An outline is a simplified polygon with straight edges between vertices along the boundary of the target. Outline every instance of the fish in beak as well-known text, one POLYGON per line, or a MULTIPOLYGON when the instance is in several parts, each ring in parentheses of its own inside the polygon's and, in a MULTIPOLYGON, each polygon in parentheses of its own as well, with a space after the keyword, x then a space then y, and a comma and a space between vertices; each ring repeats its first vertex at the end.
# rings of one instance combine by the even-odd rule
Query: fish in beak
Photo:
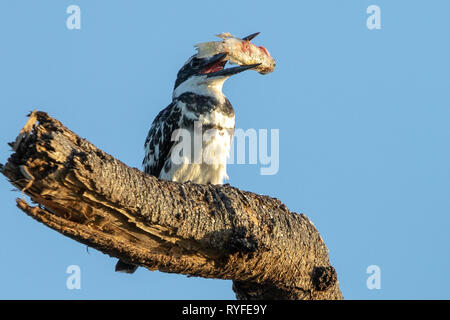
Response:
POLYGON ((205 69, 205 74, 211 74, 222 70, 218 70, 221 65, 224 73, 220 73, 217 75, 229 76, 252 68, 262 74, 266 74, 272 72, 276 66, 275 60, 270 55, 266 48, 262 46, 258 47, 250 42, 261 33, 257 32, 242 38, 242 39, 235 37, 228 33, 224 33, 217 35, 217 36, 224 40, 221 41, 216 41, 200 43, 196 45, 197 51, 196 57, 200 59, 212 57, 218 57, 219 53, 227 55, 218 59, 224 59, 216 64, 212 64, 214 71, 211 69, 205 69), (222 66, 223 60, 229 61, 232 64, 236 64, 243 68, 235 67, 237 68, 224 69, 225 65, 222 66))

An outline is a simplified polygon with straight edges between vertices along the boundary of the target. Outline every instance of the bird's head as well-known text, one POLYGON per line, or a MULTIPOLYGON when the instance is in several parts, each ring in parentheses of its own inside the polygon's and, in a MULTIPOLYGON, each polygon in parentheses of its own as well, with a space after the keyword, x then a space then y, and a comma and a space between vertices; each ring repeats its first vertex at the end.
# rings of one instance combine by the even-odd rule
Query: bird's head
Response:
POLYGON ((185 92, 203 93, 201 91, 210 91, 215 89, 221 91, 223 83, 231 76, 259 65, 257 64, 247 65, 225 68, 227 62, 226 58, 227 54, 217 54, 213 56, 202 58, 197 58, 196 55, 192 56, 183 66, 178 72, 174 90, 174 96, 176 97, 185 92))
MULTIPOLYGON (((190 92, 198 93, 214 91, 221 91, 224 81, 233 75, 235 75, 243 71, 251 69, 259 65, 260 64, 254 64, 225 68, 227 61, 227 53, 220 53, 207 57, 198 58, 197 54, 190 57, 178 72, 174 88, 174 98, 185 92, 190 92)), ((258 34, 254 34, 244 38, 245 39, 250 40, 258 34)))

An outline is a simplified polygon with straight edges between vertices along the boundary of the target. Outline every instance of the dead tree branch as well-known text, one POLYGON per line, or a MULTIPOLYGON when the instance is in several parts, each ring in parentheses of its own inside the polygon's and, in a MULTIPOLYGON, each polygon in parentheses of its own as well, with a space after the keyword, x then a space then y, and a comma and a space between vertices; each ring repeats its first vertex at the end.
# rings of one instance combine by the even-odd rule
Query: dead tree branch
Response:
POLYGON ((0 171, 17 187, 30 197, 38 206, 32 206, 22 199, 17 200, 18 207, 34 219, 71 238, 127 262, 139 265, 148 269, 208 278, 232 279, 234 291, 239 299, 342 299, 335 270, 329 263, 328 251, 318 232, 306 216, 291 212, 277 199, 239 190, 231 186, 201 185, 163 181, 128 166, 97 148, 86 140, 81 138, 44 112, 34 112, 12 145, 14 152, 5 165, 0 167, 0 171))

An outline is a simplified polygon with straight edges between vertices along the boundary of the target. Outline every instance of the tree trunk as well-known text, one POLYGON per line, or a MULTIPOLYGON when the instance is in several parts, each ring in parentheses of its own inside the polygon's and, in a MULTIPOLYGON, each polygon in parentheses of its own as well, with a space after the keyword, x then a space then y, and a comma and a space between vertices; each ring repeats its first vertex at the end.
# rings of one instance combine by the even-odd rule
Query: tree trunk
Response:
POLYGON ((248 192, 226 185, 202 185, 164 181, 127 166, 80 137, 43 112, 33 112, 14 143, 10 144, 15 151, 0 169, 10 182, 28 195, 38 206, 31 206, 23 199, 17 199, 17 206, 34 219, 71 238, 124 261, 153 270, 201 277, 233 280, 233 288, 238 299, 342 299, 335 270, 329 263, 328 251, 317 230, 305 215, 293 213, 277 199, 248 192))

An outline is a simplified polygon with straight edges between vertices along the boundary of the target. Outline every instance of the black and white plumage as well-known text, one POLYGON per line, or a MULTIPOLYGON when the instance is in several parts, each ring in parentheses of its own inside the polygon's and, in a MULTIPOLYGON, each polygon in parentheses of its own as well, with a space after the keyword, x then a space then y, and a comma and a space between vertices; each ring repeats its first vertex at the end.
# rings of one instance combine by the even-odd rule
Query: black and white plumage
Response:
POLYGON ((226 162, 229 155, 235 124, 235 115, 232 105, 222 92, 223 83, 232 75, 254 67, 254 65, 224 69, 226 55, 220 54, 209 58, 198 59, 193 55, 179 71, 173 94, 172 103, 160 112, 153 122, 145 143, 146 154, 143 162, 144 172, 166 180, 184 182, 222 184, 228 177, 226 171, 226 162), (176 145, 184 141, 174 141, 173 134, 178 129, 185 130, 191 138, 190 155, 176 154, 183 161, 173 162, 172 155, 180 150, 176 145), (195 123, 197 130, 201 124, 201 133, 203 141, 200 148, 196 148, 194 141, 194 127, 195 123))
MULTIPOLYGON (((226 59, 226 54, 217 54, 213 56, 199 59, 194 54, 184 65, 178 73, 173 93, 172 102, 158 114, 152 124, 145 142, 145 157, 143 163, 144 172, 159 178, 172 181, 184 182, 188 181, 201 184, 222 184, 228 177, 226 171, 226 164, 230 151, 235 124, 235 115, 232 105, 222 92, 223 83, 231 76, 254 67, 258 65, 239 66, 225 69, 226 59), (179 146, 187 141, 174 139, 174 133, 182 129, 190 138, 191 152, 186 154, 180 151, 179 146), (194 141, 195 137, 194 130, 200 133, 201 148, 196 148, 194 141), (179 161, 174 161, 174 155, 178 157, 179 161)), ((136 270, 136 266, 119 261, 116 267, 116 271, 132 273, 136 270)))
POLYGON ((224 97, 201 95, 190 92, 185 92, 177 96, 169 106, 162 110, 153 123, 148 135, 145 145, 146 153, 143 164, 145 172, 166 180, 184 182, 222 184, 224 180, 228 178, 226 171, 226 163, 230 150, 232 137, 234 132, 235 120, 234 111, 229 101, 224 97), (179 156, 182 161, 175 162, 172 158, 174 152, 178 151, 177 144, 184 141, 173 141, 173 134, 176 129, 185 130, 191 140, 190 156, 180 152, 179 156), (202 135, 203 141, 201 148, 194 148, 194 136, 195 124, 198 131, 197 135, 202 135))

